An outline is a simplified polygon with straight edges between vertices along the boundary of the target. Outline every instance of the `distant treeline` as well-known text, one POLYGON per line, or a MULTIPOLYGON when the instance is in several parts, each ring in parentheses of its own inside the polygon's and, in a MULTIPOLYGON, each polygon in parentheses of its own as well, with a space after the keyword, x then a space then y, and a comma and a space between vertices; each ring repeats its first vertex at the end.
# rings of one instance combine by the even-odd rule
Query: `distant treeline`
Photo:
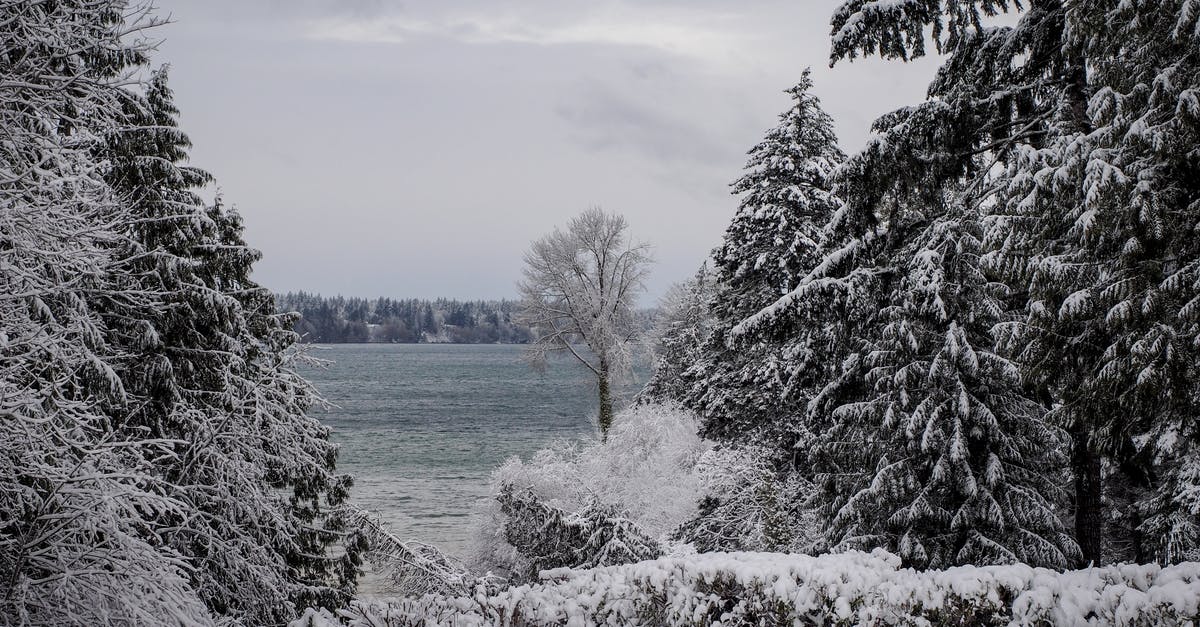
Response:
POLYGON ((305 342, 328 343, 527 343, 531 335, 529 328, 513 323, 512 318, 517 305, 516 301, 462 301, 446 299, 429 300, 411 299, 326 297, 316 294, 300 292, 277 295, 277 301, 280 311, 298 312, 301 317, 294 327, 305 342))

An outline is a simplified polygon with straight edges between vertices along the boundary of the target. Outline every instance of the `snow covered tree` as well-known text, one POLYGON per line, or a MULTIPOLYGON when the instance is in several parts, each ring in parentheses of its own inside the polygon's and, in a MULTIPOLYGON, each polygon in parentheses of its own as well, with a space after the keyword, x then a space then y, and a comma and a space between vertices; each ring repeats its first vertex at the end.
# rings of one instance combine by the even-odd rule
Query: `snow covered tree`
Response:
POLYGON ((793 105, 780 116, 780 123, 750 150, 745 174, 733 183, 733 191, 741 196, 740 206, 725 234, 723 243, 714 253, 716 285, 710 310, 714 320, 704 351, 687 376, 692 389, 683 402, 705 416, 704 433, 719 437, 734 437, 778 422, 791 406, 802 406, 804 396, 798 389, 806 375, 810 353, 798 327, 774 336, 744 333, 733 347, 730 329, 792 289, 818 261, 823 227, 840 204, 830 191, 829 175, 845 156, 837 146, 832 120, 821 108, 818 98, 811 93, 812 82, 807 69, 797 84, 786 91, 793 105))
POLYGON ((551 353, 565 352, 587 368, 596 378, 599 394, 599 424, 602 434, 607 434, 613 419, 612 385, 614 377, 628 374, 631 367, 631 348, 642 327, 632 311, 649 269, 650 257, 648 244, 634 242, 627 233, 628 224, 622 216, 591 208, 570 221, 566 231, 558 229, 533 243, 525 258, 524 280, 517 284, 522 300, 518 320, 534 329, 536 336, 525 355, 536 366, 543 366, 551 353), (582 353, 576 343, 582 343, 588 350, 582 353))
POLYGON ((658 340, 654 349, 655 366, 647 383, 637 395, 637 401, 643 403, 678 403, 683 401, 689 391, 685 373, 701 356, 707 341, 712 320, 708 310, 711 294, 713 278, 705 262, 691 280, 674 286, 662 300, 659 307, 661 313, 656 324, 655 334, 658 340))
MULTIPOLYGON (((948 111, 991 111, 984 124, 958 128, 959 135, 973 134, 1003 165, 990 237, 991 258, 1019 291, 1027 292, 1026 321, 1009 340, 1031 385, 1053 408, 1052 417, 1072 433, 1076 533, 1087 560, 1100 562, 1105 541, 1105 479, 1147 487, 1151 495, 1133 513, 1147 517, 1145 525, 1127 524, 1134 532, 1135 558, 1181 559, 1196 547, 1198 507, 1188 495, 1194 492, 1192 412, 1197 379, 1190 304, 1194 296, 1196 185, 1196 8, 1188 1, 1146 4, 1032 2, 1014 28, 968 27, 944 43, 952 55, 930 90, 948 111)), ((842 47, 868 49, 882 31, 863 30, 877 8, 850 2, 842 13, 842 47)), ((947 11, 970 12, 966 2, 947 4, 947 11)))
POLYGON ((1060 470, 1057 428, 1045 422, 1046 390, 1030 389, 1000 344, 1020 317, 1024 290, 997 281, 1007 273, 989 254, 985 233, 1005 183, 996 170, 1024 142, 1036 141, 1045 134, 1047 79, 1045 57, 1045 34, 1063 26, 1040 4, 1025 17, 1027 39, 1009 39, 1012 29, 986 27, 984 17, 1009 6, 1004 2, 868 2, 852 0, 834 14, 834 60, 866 53, 906 59, 923 54, 928 27, 940 51, 951 55, 930 88, 931 100, 879 118, 869 146, 838 169, 835 190, 845 204, 827 225, 825 258, 789 293, 733 329, 734 337, 805 321, 804 308, 820 301, 841 312, 827 330, 837 365, 808 408, 808 423, 815 434, 813 461, 824 491, 820 499, 830 523, 826 539, 830 546, 887 546, 916 566, 1019 561, 1064 567, 1078 556, 1077 546, 1064 532, 1053 497, 1060 470))
MULTIPOLYGON (((696 468, 713 444, 697 436, 697 416, 675 405, 639 403, 619 411, 607 439, 588 442, 565 442, 536 452, 528 459, 511 458, 492 473, 490 490, 498 495, 507 484, 518 492, 531 491, 538 502, 584 521, 600 515, 622 519, 662 545, 677 528, 696 515, 696 501, 702 487, 696 468)), ((529 556, 507 540, 510 533, 535 539, 544 520, 536 516, 514 520, 504 512, 496 500, 488 500, 479 511, 468 565, 475 574, 491 572, 518 580, 531 570, 529 556)))
MULTIPOLYGON (((931 100, 903 115, 924 117, 923 128, 943 142, 911 142, 917 147, 891 161, 910 171, 923 171, 936 176, 926 188, 939 189, 977 156, 988 160, 975 194, 988 212, 985 263, 1012 287, 1008 307, 1025 312, 1021 320, 1000 330, 1003 349, 1019 361, 1030 395, 1052 409, 1050 418, 1071 433, 1075 532, 1086 561, 1104 560, 1106 501, 1144 485, 1152 496, 1131 512, 1121 512, 1121 526, 1133 531, 1134 558, 1182 559, 1195 546, 1197 506, 1188 496, 1196 471, 1187 469, 1193 444, 1190 413, 1196 377, 1189 334, 1190 270, 1196 196, 1194 151, 1196 8, 1190 3, 1093 3, 984 1, 875 3, 856 0, 844 3, 834 16, 834 60, 866 53, 904 59, 923 54, 928 28, 939 51, 950 54, 930 89, 931 100), (986 16, 1013 8, 1024 10, 1012 27, 988 26, 986 16), (1121 482, 1106 492, 1104 480, 1121 482)), ((875 182, 886 178, 865 177, 867 191, 875 182)))
POLYGON ((165 493, 165 486, 153 474, 150 460, 169 454, 170 443, 143 433, 113 434, 126 393, 113 368, 122 355, 105 341, 104 322, 93 306, 98 297, 144 303, 148 295, 128 290, 112 280, 122 261, 113 253, 122 242, 114 227, 129 219, 128 211, 105 183, 92 151, 119 116, 119 86, 145 57, 149 45, 126 39, 155 23, 144 10, 114 1, 102 2, 6 3, 0 6, 0 45, 5 51, 0 76, 0 284, 0 622, 17 625, 178 623, 207 624, 206 612, 186 580, 187 565, 178 554, 145 534, 146 512, 180 512, 184 507, 165 493))
POLYGON ((883 117, 875 124, 879 135, 839 170, 837 191, 846 203, 827 227, 829 253, 795 289, 734 329, 735 335, 804 319, 805 303, 820 299, 842 314, 829 331, 840 351, 839 366, 808 407, 808 421, 816 435, 809 456, 821 489, 817 499, 829 521, 822 548, 884 546, 918 567, 944 567, 952 564, 1021 562, 1066 567, 1078 551, 1064 530, 1052 498, 1062 464, 1055 462, 1060 431, 1044 422, 1044 407, 1026 395, 1016 365, 997 352, 993 327, 1008 320, 1007 288, 987 275, 983 266, 983 215, 974 193, 978 180, 964 176, 987 171, 968 159, 951 167, 916 167, 907 161, 943 130, 919 107, 883 117))
POLYGON ((151 75, 144 95, 127 93, 125 126, 113 132, 104 155, 110 164, 106 178, 132 209, 123 276, 135 289, 160 295, 149 307, 132 310, 117 302, 107 318, 113 344, 129 352, 117 369, 131 397, 123 430, 147 432, 178 443, 171 458, 157 460, 160 476, 172 486, 172 495, 198 513, 156 520, 157 534, 189 560, 194 584, 213 614, 259 623, 280 622, 292 614, 297 604, 336 606, 352 591, 356 565, 355 553, 326 557, 325 552, 340 538, 336 529, 323 529, 316 517, 323 498, 335 506, 345 498, 348 479, 332 475, 335 453, 326 429, 305 413, 317 396, 289 367, 292 336, 288 320, 276 317, 273 296, 249 280, 250 267, 259 255, 242 242, 240 218, 217 205, 206 208, 195 189, 211 180, 206 172, 183 165, 190 141, 178 128, 165 69, 151 75))
POLYGON ((1063 475, 1062 432, 1044 421, 1045 408, 1024 394, 1017 366, 994 350, 993 326, 1002 321, 1005 286, 989 280, 980 267, 983 230, 974 208, 952 200, 947 206, 930 209, 920 222, 894 225, 907 234, 889 256, 887 297, 862 347, 850 360, 857 363, 813 403, 814 412, 831 426, 818 445, 817 464, 831 521, 826 537, 827 547, 886 547, 914 566, 940 568, 957 564, 1023 563, 1064 568, 1077 558, 1078 549, 1061 522, 1054 497, 1063 475))
POLYGON ((816 516, 805 507, 813 489, 811 482, 791 469, 780 470, 774 462, 780 453, 772 448, 742 444, 708 450, 697 463, 696 471, 701 481, 698 514, 679 527, 673 534, 672 539, 692 544, 698 552, 733 551, 767 551, 791 553, 803 550, 813 543, 818 532, 816 516))
POLYGON ((316 395, 290 367, 295 337, 274 310, 272 295, 248 280, 257 253, 244 245, 237 215, 202 203, 195 191, 209 176, 184 165, 188 140, 177 128, 164 72, 151 77, 144 93, 135 90, 152 44, 137 34, 156 24, 149 7, 118 1, 9 2, 0 9, 6 61, 0 69, 0 126, 6 133, 0 147, 0 390, 0 449, 0 622, 19 624, 204 624, 233 621, 261 624, 286 623, 298 604, 340 605, 352 590, 357 563, 353 551, 325 554, 342 535, 340 520, 321 517, 322 508, 344 499, 347 480, 332 473, 335 450, 325 428, 304 413, 316 395))
POLYGON ((1152 5, 1111 2, 1059 7, 1063 50, 1076 69, 1048 126, 1046 139, 1021 150, 1008 169, 1002 254, 1027 274, 1030 300, 1024 359, 1039 382, 1056 392, 1055 414, 1077 434, 1078 481, 1088 491, 1080 495, 1078 521, 1087 538, 1089 560, 1100 556, 1104 523, 1113 516, 1102 510, 1114 491, 1100 486, 1105 478, 1147 487, 1133 512, 1133 558, 1173 562, 1200 556, 1200 466, 1196 465, 1198 434, 1194 410, 1199 382, 1196 313, 1200 256, 1194 232, 1200 222, 1200 169, 1195 148, 1200 138, 1200 62, 1194 53, 1200 41, 1200 13, 1194 3, 1171 1, 1152 5))

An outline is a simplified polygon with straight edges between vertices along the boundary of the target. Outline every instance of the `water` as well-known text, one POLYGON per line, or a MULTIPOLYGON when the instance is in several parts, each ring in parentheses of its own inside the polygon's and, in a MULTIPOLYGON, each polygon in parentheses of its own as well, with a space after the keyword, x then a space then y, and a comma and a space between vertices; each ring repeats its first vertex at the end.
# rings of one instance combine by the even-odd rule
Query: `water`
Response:
POLYGON ((312 355, 335 362, 326 369, 304 369, 304 373, 336 408, 315 414, 333 429, 333 439, 342 445, 338 469, 356 476, 352 499, 360 507, 378 513, 398 537, 432 543, 452 554, 462 557, 469 541, 469 518, 479 499, 488 498, 488 474, 511 455, 526 456, 556 440, 594 436, 595 392, 587 371, 572 362, 554 363, 541 375, 519 361, 521 345, 356 344, 315 349, 312 355))

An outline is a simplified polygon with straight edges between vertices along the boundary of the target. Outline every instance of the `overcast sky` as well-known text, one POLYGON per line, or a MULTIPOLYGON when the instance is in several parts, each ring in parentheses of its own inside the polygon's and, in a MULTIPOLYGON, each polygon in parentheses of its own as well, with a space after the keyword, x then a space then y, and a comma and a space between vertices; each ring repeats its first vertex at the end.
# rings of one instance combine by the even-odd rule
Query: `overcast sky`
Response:
POLYGON ((156 0, 175 23, 161 28, 157 63, 170 63, 183 127, 193 139, 192 163, 214 173, 226 200, 244 214, 248 241, 264 253, 254 277, 269 288, 361 296, 511 298, 528 243, 592 204, 627 215, 636 236, 653 244, 657 260, 647 301, 692 273, 720 239, 737 203, 727 187, 743 167, 746 152, 789 104, 783 92, 811 65, 817 93, 837 123, 843 148, 852 153, 865 142, 871 121, 883 112, 921 100, 936 64, 862 60, 828 69, 828 22, 836 0, 435 1, 348 0, 156 0))

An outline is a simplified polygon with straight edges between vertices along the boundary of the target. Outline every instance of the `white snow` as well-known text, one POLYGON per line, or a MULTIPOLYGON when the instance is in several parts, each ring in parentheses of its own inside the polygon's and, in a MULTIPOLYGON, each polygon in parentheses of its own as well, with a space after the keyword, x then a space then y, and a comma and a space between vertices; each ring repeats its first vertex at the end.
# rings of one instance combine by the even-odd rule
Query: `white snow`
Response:
MULTIPOLYGON (((1064 572, 1021 565, 978 567, 967 566, 924 572, 901 568, 899 557, 880 550, 817 556, 771 553, 715 553, 671 557, 634 564, 585 570, 559 569, 542 572, 542 582, 488 594, 481 591, 469 597, 428 597, 356 603, 339 615, 352 626, 417 624, 454 626, 513 625, 580 625, 808 624, 911 625, 954 624, 1065 625, 1189 625, 1200 612, 1200 563, 1190 562, 1167 567, 1122 564, 1064 572)), ((310 610, 291 625, 321 627, 340 625, 332 614, 310 610)))

